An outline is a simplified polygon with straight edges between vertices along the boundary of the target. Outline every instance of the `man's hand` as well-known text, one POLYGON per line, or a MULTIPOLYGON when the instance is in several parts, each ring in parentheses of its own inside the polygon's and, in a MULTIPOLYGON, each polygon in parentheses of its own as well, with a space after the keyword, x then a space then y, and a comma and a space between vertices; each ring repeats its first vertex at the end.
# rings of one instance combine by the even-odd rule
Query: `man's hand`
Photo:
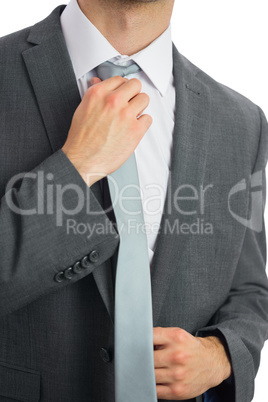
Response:
POLYGON ((155 373, 158 399, 173 400, 183 400, 197 397, 209 389, 218 385, 231 375, 231 365, 224 347, 219 338, 212 336, 204 338, 195 337, 181 328, 166 328, 158 327, 154 329, 154 355, 155 373))
POLYGON ((115 76, 103 81, 95 77, 91 81, 92 85, 85 94, 83 99, 74 114, 67 140, 62 149, 89 186, 116 170, 129 158, 152 123, 152 117, 145 114, 140 116, 147 107, 149 103, 149 96, 144 93, 140 93, 141 89, 141 82, 135 78, 129 80, 119 76, 115 76))

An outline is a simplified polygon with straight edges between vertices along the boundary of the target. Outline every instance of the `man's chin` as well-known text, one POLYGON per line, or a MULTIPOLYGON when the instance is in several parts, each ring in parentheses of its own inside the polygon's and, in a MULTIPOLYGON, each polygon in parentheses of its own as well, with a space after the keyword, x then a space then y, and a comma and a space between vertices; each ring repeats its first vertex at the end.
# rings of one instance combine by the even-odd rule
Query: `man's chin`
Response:
POLYGON ((143 3, 153 3, 162 1, 164 0, 116 0, 119 2, 123 4, 133 5, 143 3))

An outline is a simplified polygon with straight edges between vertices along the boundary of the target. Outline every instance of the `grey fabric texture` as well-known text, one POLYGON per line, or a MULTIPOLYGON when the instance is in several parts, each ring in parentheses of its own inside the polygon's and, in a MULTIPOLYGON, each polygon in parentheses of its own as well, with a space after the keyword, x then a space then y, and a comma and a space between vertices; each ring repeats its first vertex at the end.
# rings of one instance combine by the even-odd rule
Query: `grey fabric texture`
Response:
MULTIPOLYGON (((37 180, 25 175, 8 193, 5 186, 16 173, 53 173, 53 184, 63 185, 76 184, 89 197, 92 214, 88 214, 85 207, 75 217, 78 223, 109 225, 109 219, 104 212, 99 182, 89 189, 61 149, 67 136, 73 114, 80 101, 76 80, 61 30, 59 16, 65 6, 60 6, 47 18, 36 25, 0 39, 0 193, 1 197, 0 222, 0 401, 51 402, 114 402, 114 363, 113 359, 114 333, 114 302, 111 259, 118 247, 119 239, 115 229, 103 234, 66 234, 66 223, 68 216, 63 215, 63 227, 56 227, 54 215, 36 215, 22 216, 12 212, 8 206, 8 199, 27 209, 33 208, 36 203, 37 191, 37 180), (55 275, 86 257, 88 265, 83 271, 59 283, 54 280, 55 275), (97 262, 90 262, 87 257, 95 249, 100 254, 97 262), (104 361, 100 352, 104 347, 111 361, 104 361)), ((233 376, 197 399, 218 402, 224 401, 247 402, 252 401, 255 376, 259 366, 260 352, 268 333, 268 283, 265 271, 266 253, 265 231, 257 232, 245 227, 231 216, 228 207, 228 193, 233 186, 253 174, 264 170, 267 159, 267 122, 261 109, 244 97, 214 80, 183 57, 173 44, 173 69, 176 92, 176 109, 173 152, 168 191, 151 270, 153 317, 154 326, 183 328, 194 335, 205 336, 212 333, 222 337, 231 356, 233 376), (213 184, 213 190, 207 191, 204 211, 197 208, 193 199, 185 199, 180 207, 185 211, 197 210, 195 214, 181 214, 173 201, 176 191, 183 184, 194 186, 213 184), (165 229, 174 225, 179 220, 185 224, 193 224, 199 219, 213 224, 213 234, 184 234, 165 229)), ((250 216, 251 200, 250 185, 247 190, 238 192, 232 202, 232 208, 241 216, 250 216)), ((74 208, 77 196, 66 192, 63 200, 66 208, 74 208)), ((135 346, 129 352, 129 360, 135 352, 135 346)))

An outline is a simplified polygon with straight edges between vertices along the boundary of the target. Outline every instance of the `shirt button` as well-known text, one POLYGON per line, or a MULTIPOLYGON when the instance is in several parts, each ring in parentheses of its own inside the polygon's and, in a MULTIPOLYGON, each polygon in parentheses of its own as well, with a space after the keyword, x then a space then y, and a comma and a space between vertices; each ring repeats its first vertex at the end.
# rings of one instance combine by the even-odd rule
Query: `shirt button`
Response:
POLYGON ((72 267, 70 267, 64 271, 64 277, 69 280, 73 278, 74 274, 73 275, 72 267))
POLYGON ((112 353, 105 348, 101 348, 100 353, 100 355, 102 359, 105 363, 111 362, 112 360, 112 353))
POLYGON ((61 271, 55 275, 54 280, 58 283, 59 283, 63 282, 65 278, 64 275, 64 273, 65 272, 61 271))
POLYGON ((99 259, 99 252, 97 250, 93 250, 89 255, 89 259, 92 263, 96 263, 99 259))

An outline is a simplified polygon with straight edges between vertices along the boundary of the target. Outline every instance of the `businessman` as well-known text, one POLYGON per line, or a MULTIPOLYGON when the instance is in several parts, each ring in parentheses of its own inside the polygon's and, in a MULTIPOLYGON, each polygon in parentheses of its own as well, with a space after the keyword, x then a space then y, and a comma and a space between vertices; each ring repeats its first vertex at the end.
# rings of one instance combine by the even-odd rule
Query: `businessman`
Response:
POLYGON ((47 18, 33 26, 0 39, 0 114, 0 194, 0 401, 51 402, 151 402, 170 400, 250 402, 253 398, 255 377, 259 366, 261 350, 268 334, 268 283, 265 271, 266 243, 263 219, 265 198, 265 169, 267 158, 267 122, 261 109, 243 96, 215 81, 180 54, 172 42, 170 20, 175 0, 71 0, 67 6, 58 6, 47 18))

